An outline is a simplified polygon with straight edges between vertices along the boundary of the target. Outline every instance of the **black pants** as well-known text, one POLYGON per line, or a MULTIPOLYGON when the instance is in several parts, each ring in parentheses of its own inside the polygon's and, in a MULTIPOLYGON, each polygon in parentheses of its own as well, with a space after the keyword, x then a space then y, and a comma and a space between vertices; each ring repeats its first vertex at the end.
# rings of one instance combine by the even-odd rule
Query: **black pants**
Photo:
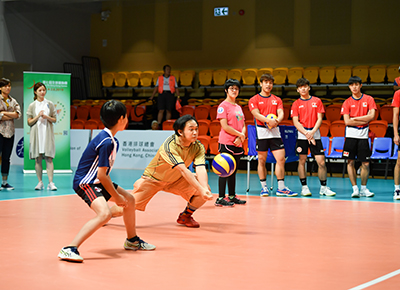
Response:
POLYGON ((10 159, 14 143, 14 134, 11 138, 7 138, 0 134, 0 153, 2 154, 2 158, 1 169, 2 176, 8 176, 9 172, 10 164, 10 159))
POLYGON ((236 168, 232 175, 231 175, 227 177, 219 177, 219 197, 225 197, 226 185, 227 182, 228 184, 228 190, 229 196, 233 196, 232 197, 236 195, 236 175, 237 169, 239 165, 240 159, 242 155, 244 152, 243 148, 231 145, 219 144, 219 152, 222 153, 227 153, 231 154, 234 158, 236 162, 236 168))

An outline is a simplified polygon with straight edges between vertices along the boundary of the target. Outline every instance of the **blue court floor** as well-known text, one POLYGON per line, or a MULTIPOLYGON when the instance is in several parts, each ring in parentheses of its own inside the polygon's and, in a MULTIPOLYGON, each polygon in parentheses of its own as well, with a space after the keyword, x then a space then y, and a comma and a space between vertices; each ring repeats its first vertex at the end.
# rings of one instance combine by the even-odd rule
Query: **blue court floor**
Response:
MULTIPOLYGON (((9 183, 15 187, 15 191, 0 191, 0 200, 7 200, 33 198, 51 196, 58 196, 75 194, 72 188, 72 183, 74 174, 55 174, 54 181, 59 190, 55 191, 35 191, 34 188, 38 182, 36 174, 23 174, 23 166, 18 166, 12 165, 10 170, 9 183)), ((348 178, 336 177, 328 177, 328 186, 338 194, 334 197, 319 197, 319 190, 320 184, 317 176, 307 176, 308 186, 313 194, 311 197, 291 197, 294 198, 319 199, 336 200, 355 200, 351 198, 352 189, 348 178)), ((393 200, 393 192, 394 188, 392 176, 386 180, 381 178, 370 178, 367 185, 370 190, 376 194, 373 198, 368 198, 364 197, 357 199, 361 202, 365 201, 384 202, 400 202, 393 200)), ((113 169, 111 176, 112 180, 121 186, 126 189, 132 189, 134 182, 142 176, 143 170, 131 170, 113 169)), ((248 195, 254 196, 258 196, 261 189, 257 173, 253 170, 250 176, 250 189, 248 195)), ((237 195, 246 195, 247 183, 247 176, 245 172, 237 174, 237 195)), ((297 192, 301 190, 301 186, 297 175, 290 175, 285 176, 285 184, 292 190, 297 192)), ((218 176, 209 170, 209 184, 214 194, 218 194, 218 176)), ((45 173, 43 179, 46 189, 48 181, 46 174, 45 173)), ((270 187, 270 176, 267 176, 268 187, 270 187)), ((274 179, 274 192, 277 185, 275 177, 274 179)), ((358 179, 358 184, 360 187, 360 179, 358 179)), ((276 195, 273 192, 272 197, 276 195)))

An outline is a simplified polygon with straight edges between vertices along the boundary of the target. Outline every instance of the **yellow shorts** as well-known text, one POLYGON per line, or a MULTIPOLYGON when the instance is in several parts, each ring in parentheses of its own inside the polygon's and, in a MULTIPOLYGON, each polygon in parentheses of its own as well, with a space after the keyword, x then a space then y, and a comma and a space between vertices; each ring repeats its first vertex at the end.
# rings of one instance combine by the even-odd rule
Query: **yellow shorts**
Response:
MULTIPOLYGON (((136 209, 139 210, 144 211, 148 203, 153 197, 156 194, 160 191, 170 192, 171 193, 182 196, 189 204, 193 196, 198 196, 201 194, 189 184, 184 177, 182 177, 176 181, 172 183, 154 180, 146 176, 142 176, 141 178, 134 183, 134 188, 132 192, 135 198, 136 204, 136 209)), ((193 204, 193 206, 197 208, 201 206, 204 202, 200 204, 193 204)))

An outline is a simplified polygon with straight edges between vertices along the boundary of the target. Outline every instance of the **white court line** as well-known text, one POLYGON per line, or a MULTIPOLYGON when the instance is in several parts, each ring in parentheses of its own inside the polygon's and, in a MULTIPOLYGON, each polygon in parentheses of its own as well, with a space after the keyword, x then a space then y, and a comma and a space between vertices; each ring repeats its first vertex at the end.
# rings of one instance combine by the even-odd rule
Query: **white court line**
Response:
POLYGON ((400 269, 383 276, 376 279, 363 284, 350 289, 348 290, 359 290, 364 289, 368 287, 383 281, 388 279, 392 277, 400 274, 400 269))

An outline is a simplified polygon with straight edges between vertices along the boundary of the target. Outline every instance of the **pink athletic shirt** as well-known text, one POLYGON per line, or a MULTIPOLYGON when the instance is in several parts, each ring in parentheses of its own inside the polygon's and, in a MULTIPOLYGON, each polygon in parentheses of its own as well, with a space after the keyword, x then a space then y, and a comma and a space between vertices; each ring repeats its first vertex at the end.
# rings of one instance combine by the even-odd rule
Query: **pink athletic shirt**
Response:
MULTIPOLYGON (((229 126, 240 132, 242 132, 245 122, 244 114, 240 105, 236 104, 232 104, 226 101, 224 101, 218 106, 216 118, 219 120, 226 119, 229 126)), ((229 134, 225 130, 221 128, 219 136, 219 143, 227 145, 235 145, 233 143, 237 136, 229 134)))

